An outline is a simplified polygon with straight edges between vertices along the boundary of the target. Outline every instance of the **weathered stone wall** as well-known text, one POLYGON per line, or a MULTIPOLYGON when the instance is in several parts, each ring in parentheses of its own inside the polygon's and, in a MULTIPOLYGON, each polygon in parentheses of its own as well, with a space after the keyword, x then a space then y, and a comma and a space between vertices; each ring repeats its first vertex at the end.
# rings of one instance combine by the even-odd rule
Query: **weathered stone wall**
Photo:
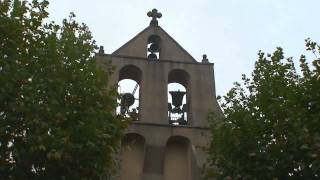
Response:
POLYGON ((128 135, 135 134, 144 138, 144 144, 139 141, 132 141, 138 143, 129 145, 124 141, 123 148, 132 147, 128 149, 122 149, 121 156, 122 167, 119 171, 117 179, 124 180, 134 180, 138 179, 145 180, 196 180, 200 179, 200 169, 206 158, 206 153, 202 150, 209 144, 209 131, 208 127, 207 116, 210 111, 221 112, 215 97, 215 93, 213 64, 182 61, 163 60, 163 59, 152 61, 146 58, 116 55, 97 54, 97 64, 102 67, 110 63, 115 66, 115 70, 110 80, 110 85, 117 85, 119 78, 119 71, 123 68, 129 65, 138 68, 142 74, 139 78, 140 92, 140 98, 139 121, 134 122, 127 130, 128 135), (168 119, 168 100, 167 93, 168 77, 169 73, 177 69, 182 70, 188 74, 187 93, 187 104, 189 104, 188 121, 188 125, 170 125, 168 119), (176 141, 170 141, 173 137, 176 141))

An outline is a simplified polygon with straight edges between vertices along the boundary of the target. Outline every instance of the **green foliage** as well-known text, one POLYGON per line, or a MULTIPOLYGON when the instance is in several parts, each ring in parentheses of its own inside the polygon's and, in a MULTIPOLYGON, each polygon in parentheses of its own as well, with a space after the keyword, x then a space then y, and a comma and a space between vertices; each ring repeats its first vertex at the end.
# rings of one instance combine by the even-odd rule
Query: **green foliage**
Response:
POLYGON ((48 14, 46 10, 49 2, 45 0, 41 1, 1 0, 0 5, 0 122, 0 179, 102 179, 110 175, 114 168, 113 157, 118 148, 125 126, 124 120, 111 114, 116 106, 115 96, 117 95, 115 90, 108 88, 107 84, 112 68, 105 71, 97 68, 94 59, 94 52, 96 46, 86 24, 79 24, 74 20, 75 16, 72 12, 69 18, 64 20, 61 26, 47 20, 48 14))
POLYGON ((252 74, 252 78, 248 78, 243 74, 243 84, 235 83, 235 87, 230 90, 226 96, 224 96, 222 106, 225 116, 221 118, 211 113, 209 118, 211 125, 212 138, 209 153, 209 157, 207 166, 204 171, 205 179, 209 179, 213 177, 219 179, 320 179, 320 173, 320 61, 319 57, 320 49, 319 45, 307 38, 306 43, 307 50, 311 51, 318 58, 313 61, 313 67, 309 67, 306 61, 306 57, 302 55, 300 58, 301 73, 296 72, 292 58, 284 58, 283 49, 279 48, 272 54, 258 53, 258 60, 255 65, 255 68, 252 74))

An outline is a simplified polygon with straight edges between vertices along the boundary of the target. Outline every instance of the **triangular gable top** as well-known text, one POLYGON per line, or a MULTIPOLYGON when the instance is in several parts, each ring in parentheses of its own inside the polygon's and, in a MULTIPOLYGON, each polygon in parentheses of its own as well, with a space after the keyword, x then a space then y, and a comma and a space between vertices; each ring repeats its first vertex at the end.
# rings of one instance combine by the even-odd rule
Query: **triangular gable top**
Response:
POLYGON ((151 35, 155 35, 159 36, 161 40, 160 47, 160 55, 159 60, 164 59, 164 60, 168 60, 180 62, 198 62, 180 45, 164 30, 159 26, 149 26, 139 33, 125 44, 111 54, 114 55, 118 55, 125 56, 138 57, 147 58, 147 48, 148 40, 151 35))

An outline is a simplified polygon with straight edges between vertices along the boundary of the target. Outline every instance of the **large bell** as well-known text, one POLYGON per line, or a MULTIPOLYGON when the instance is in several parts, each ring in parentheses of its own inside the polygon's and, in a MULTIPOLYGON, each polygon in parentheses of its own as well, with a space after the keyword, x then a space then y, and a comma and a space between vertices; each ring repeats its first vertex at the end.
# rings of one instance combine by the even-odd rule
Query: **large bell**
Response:
POLYGON ((148 49, 149 52, 154 52, 152 53, 156 52, 159 52, 159 45, 156 43, 152 43, 148 49))
POLYGON ((152 59, 156 60, 158 58, 156 54, 155 54, 152 53, 148 55, 149 60, 150 59, 152 59))
POLYGON ((170 91, 169 93, 171 94, 172 98, 172 104, 176 107, 180 107, 182 105, 182 101, 184 96, 186 93, 187 92, 179 91, 170 91))
POLYGON ((130 106, 134 104, 135 100, 134 96, 130 93, 124 93, 126 94, 122 94, 120 103, 121 105, 121 107, 129 108, 130 106))

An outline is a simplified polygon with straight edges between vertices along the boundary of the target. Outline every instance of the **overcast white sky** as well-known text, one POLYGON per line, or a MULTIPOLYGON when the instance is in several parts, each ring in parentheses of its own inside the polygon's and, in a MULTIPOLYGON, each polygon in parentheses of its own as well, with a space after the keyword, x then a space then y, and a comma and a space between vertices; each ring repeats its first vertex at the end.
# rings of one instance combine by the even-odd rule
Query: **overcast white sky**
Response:
POLYGON ((163 15, 158 24, 165 30, 196 59, 200 61, 204 53, 208 55, 209 60, 215 64, 215 74, 216 90, 218 95, 225 95, 235 81, 239 81, 243 73, 249 75, 252 71, 259 50, 272 53, 277 46, 283 47, 287 56, 293 56, 297 61, 300 54, 305 53, 304 40, 308 37, 320 43, 320 31, 319 14, 320 0, 112 0, 51 0, 49 7, 50 18, 60 23, 72 10, 77 16, 77 20, 88 25, 98 45, 104 45, 106 53, 111 53, 149 25, 150 20, 145 13, 156 7, 163 15))

